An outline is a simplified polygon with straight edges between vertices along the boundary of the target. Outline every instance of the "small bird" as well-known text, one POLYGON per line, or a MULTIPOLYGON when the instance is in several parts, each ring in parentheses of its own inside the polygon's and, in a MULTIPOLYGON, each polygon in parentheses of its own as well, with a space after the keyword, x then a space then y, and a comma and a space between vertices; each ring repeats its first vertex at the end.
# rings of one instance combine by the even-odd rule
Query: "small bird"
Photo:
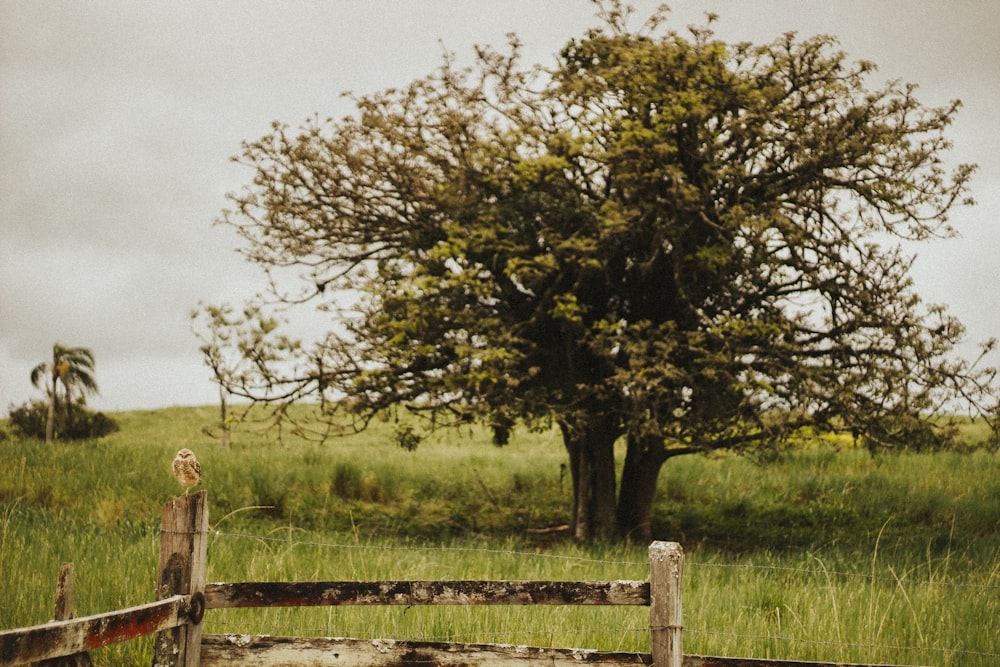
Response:
POLYGON ((185 488, 184 493, 187 494, 190 488, 199 484, 201 480, 201 465, 197 460, 194 453, 189 449, 183 448, 177 454, 173 462, 173 473, 178 482, 185 488))

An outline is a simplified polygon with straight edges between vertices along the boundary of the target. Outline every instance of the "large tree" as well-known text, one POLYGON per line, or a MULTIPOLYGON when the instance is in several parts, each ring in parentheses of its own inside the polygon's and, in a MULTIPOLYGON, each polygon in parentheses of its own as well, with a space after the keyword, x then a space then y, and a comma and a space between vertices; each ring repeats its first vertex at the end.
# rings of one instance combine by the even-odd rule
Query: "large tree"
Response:
POLYGON ((73 392, 79 390, 79 400, 83 401, 88 394, 97 394, 98 388, 94 374, 94 355, 87 347, 67 347, 57 343, 53 347, 51 360, 40 363, 32 369, 30 376, 33 385, 44 389, 48 396, 48 410, 45 435, 46 442, 52 442, 56 436, 56 426, 59 421, 64 429, 70 429, 72 418, 73 392), (62 389, 62 396, 60 399, 60 385, 62 389))
POLYGON ((475 66, 463 70, 448 57, 439 71, 404 88, 358 98, 356 115, 340 120, 313 119, 296 131, 277 122, 268 136, 245 145, 238 159, 256 173, 222 218, 246 239, 245 253, 269 272, 295 268, 302 280, 277 296, 287 303, 314 304, 340 314, 330 336, 292 357, 256 349, 258 362, 229 378, 233 392, 260 400, 323 395, 330 420, 342 412, 360 420, 397 405, 434 416, 435 423, 483 420, 502 444, 514 423, 558 424, 568 453, 574 488, 573 521, 575 536, 648 535, 655 484, 664 461, 680 454, 774 446, 807 429, 844 431, 883 444, 942 436, 930 417, 957 399, 985 408, 994 374, 951 355, 964 330, 942 307, 924 304, 913 291, 906 243, 952 235, 947 212, 965 199, 972 166, 944 167, 945 131, 960 104, 928 109, 916 99, 912 85, 869 86, 872 63, 848 61, 831 37, 800 39, 791 33, 765 45, 723 43, 707 29, 667 30, 659 12, 637 33, 627 29, 628 10, 613 2, 602 7, 603 26, 567 44, 552 71, 522 66, 515 38, 504 53, 479 48, 475 66), (613 445, 623 438, 626 453, 620 481, 616 480, 613 445))

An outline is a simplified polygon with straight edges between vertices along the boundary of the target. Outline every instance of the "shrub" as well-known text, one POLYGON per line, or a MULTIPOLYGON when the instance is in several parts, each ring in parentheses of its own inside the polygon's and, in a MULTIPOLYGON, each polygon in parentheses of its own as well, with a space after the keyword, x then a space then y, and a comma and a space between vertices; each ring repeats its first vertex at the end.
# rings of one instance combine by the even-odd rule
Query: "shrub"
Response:
MULTIPOLYGON (((68 424, 62 422, 66 420, 57 420, 56 429, 56 438, 66 440, 77 440, 101 437, 120 430, 116 421, 104 413, 88 411, 83 404, 74 404, 71 408, 71 418, 68 424)), ((48 405, 45 401, 34 400, 21 405, 9 407, 9 427, 16 434, 27 438, 45 439, 48 405)))
POLYGON ((9 406, 9 426, 14 433, 26 437, 44 439, 47 414, 47 406, 45 402, 36 400, 25 403, 19 406, 9 406))
POLYGON ((73 418, 70 428, 61 436, 71 439, 78 439, 99 438, 118 431, 120 427, 114 419, 102 412, 94 412, 87 410, 81 406, 74 406, 73 413, 73 418))

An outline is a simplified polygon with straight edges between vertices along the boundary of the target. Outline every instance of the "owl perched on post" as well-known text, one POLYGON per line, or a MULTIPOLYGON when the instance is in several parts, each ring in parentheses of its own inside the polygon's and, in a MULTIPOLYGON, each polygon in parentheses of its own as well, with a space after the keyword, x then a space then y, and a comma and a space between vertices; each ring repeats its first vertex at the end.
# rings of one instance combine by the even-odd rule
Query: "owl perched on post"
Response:
POLYGON ((201 467, 194 454, 190 449, 182 448, 178 453, 173 462, 173 473, 178 482, 185 488, 184 493, 187 494, 190 487, 198 485, 201 480, 201 467))

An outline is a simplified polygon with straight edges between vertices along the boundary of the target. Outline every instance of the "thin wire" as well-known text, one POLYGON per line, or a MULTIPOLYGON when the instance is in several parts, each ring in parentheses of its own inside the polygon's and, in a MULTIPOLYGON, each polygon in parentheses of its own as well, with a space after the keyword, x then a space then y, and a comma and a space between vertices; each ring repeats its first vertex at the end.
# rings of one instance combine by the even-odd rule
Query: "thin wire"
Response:
POLYGON ((788 566, 741 564, 710 563, 691 561, 686 561, 685 566, 727 569, 748 569, 799 573, 824 576, 833 575, 845 577, 865 579, 871 581, 882 581, 894 584, 908 583, 915 585, 939 586, 990 590, 1000 588, 1000 585, 988 584, 978 584, 944 581, 920 580, 909 580, 881 575, 809 568, 800 568, 788 566))
POLYGON ((193 535, 206 534, 205 531, 189 530, 184 531, 165 529, 160 529, 160 533, 165 534, 193 535))
MULTIPOLYGON (((431 551, 479 553, 571 561, 609 565, 649 567, 648 561, 634 561, 599 559, 577 556, 531 552, 464 547, 420 547, 409 545, 393 546, 377 545, 367 545, 291 540, 281 538, 215 531, 214 535, 220 537, 231 537, 281 543, 294 546, 298 545, 331 548, 382 551, 431 551)), ((908 580, 888 576, 862 573, 771 565, 713 563, 685 560, 685 567, 698 567, 724 569, 743 569, 807 574, 813 576, 837 576, 898 584, 924 585, 983 590, 993 590, 1000 589, 1000 585, 926 580, 908 580)))
POLYGON ((216 532, 215 535, 221 537, 232 537, 296 545, 362 550, 387 551, 429 551, 483 553, 495 555, 506 555, 547 559, 576 561, 589 563, 648 567, 648 561, 626 561, 597 559, 579 556, 571 556, 556 554, 464 547, 423 547, 408 545, 403 546, 365 545, 292 540, 280 538, 259 536, 237 533, 216 532))

